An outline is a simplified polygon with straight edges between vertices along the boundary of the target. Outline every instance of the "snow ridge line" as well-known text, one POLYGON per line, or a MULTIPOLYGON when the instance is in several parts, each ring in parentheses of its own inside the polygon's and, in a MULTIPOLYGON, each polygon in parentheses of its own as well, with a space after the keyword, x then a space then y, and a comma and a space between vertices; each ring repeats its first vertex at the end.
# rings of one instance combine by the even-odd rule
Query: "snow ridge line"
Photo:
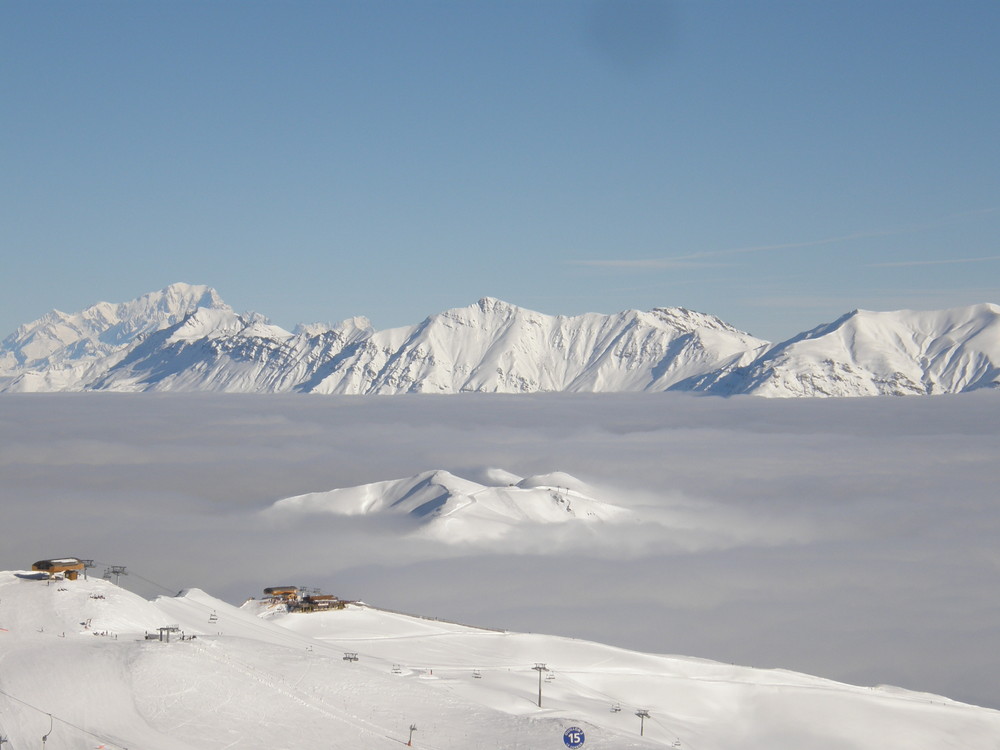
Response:
POLYGON ((455 625, 466 628, 477 630, 493 632, 504 634, 511 632, 506 629, 467 624, 440 618, 416 614, 364 604, 362 606, 376 611, 399 615, 416 619, 420 619, 433 622, 455 625))

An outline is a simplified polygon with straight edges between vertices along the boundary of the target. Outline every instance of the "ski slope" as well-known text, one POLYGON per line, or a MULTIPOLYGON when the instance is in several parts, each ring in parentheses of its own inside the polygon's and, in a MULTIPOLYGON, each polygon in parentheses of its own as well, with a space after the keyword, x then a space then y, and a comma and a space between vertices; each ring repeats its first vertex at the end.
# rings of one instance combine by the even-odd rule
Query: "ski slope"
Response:
POLYGON ((13 750, 37 746, 44 734, 49 749, 120 748, 152 750, 344 748, 397 748, 413 735, 413 746, 435 749, 564 747, 563 732, 574 726, 584 730, 586 749, 682 747, 698 750, 757 749, 994 748, 1000 729, 1000 712, 900 689, 856 687, 782 670, 761 670, 681 657, 644 654, 570 638, 487 630, 355 605, 337 612, 293 613, 267 600, 251 600, 238 609, 196 588, 149 602, 105 580, 47 581, 29 572, 2 572, 0 578, 0 732, 13 750), (168 642, 144 637, 167 626, 177 628, 168 642), (649 712, 640 738, 639 708, 649 712))

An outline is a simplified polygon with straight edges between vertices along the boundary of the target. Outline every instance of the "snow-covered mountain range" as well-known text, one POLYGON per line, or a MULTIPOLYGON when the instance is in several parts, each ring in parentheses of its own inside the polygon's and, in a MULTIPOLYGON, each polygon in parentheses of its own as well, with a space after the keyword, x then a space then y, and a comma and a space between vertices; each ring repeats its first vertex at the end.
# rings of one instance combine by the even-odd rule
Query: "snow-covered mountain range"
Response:
POLYGON ((697 382, 694 389, 722 393, 747 393, 765 396, 845 396, 942 394, 1000 387, 1000 306, 991 303, 936 311, 875 312, 856 310, 832 322, 771 347, 746 366, 722 369, 697 382))
POLYGON ((388 750, 408 745, 436 750, 571 747, 596 750, 662 748, 793 750, 874 750, 883 748, 984 750, 997 747, 1000 712, 888 686, 859 687, 779 669, 757 669, 685 657, 646 654, 570 638, 484 629, 389 612, 359 603, 328 611, 296 612, 280 601, 258 597, 237 608, 197 588, 149 601, 102 579, 47 580, 43 573, 0 571, 0 737, 14 750, 41 745, 56 750, 122 749, 185 750, 312 748, 388 750))
POLYGON ((19 329, 0 343, 0 391, 213 391, 266 393, 375 394, 484 392, 488 393, 654 391, 680 390, 725 395, 745 393, 766 396, 845 396, 955 393, 1000 385, 1000 305, 985 304, 940 311, 855 312, 776 345, 744 333, 713 316, 679 308, 572 316, 549 316, 487 297, 470 306, 438 313, 413 326, 376 331, 366 318, 353 318, 336 325, 313 324, 286 331, 256 313, 237 314, 208 286, 176 284, 122 304, 100 303, 72 315, 55 311, 19 329))

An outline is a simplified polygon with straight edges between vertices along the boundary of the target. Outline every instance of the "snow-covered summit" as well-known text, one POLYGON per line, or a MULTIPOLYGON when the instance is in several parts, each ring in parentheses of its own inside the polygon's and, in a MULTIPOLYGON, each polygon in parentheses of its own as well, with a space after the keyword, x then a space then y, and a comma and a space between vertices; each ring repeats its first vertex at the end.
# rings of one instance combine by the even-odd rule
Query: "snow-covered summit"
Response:
POLYGON ((55 310, 34 321, 22 326, 0 343, 0 390, 79 390, 114 363, 120 354, 151 333, 176 324, 201 309, 230 314, 232 309, 223 302, 215 290, 207 286, 176 283, 125 303, 100 302, 72 315, 55 310))
POLYGON ((77 313, 69 314, 54 310, 35 321, 19 327, 16 332, 2 341, 4 354, 23 366, 38 366, 57 354, 65 358, 81 358, 89 354, 107 353, 141 335, 173 324, 200 308, 216 310, 230 310, 214 290, 206 286, 177 283, 127 302, 115 304, 99 302, 77 313))
POLYGON ((767 345, 711 316, 676 308, 660 308, 650 312, 628 311, 612 315, 548 316, 487 296, 475 304, 438 313, 413 326, 375 331, 366 318, 352 318, 334 326, 318 324, 299 326, 290 334, 252 313, 238 315, 208 287, 173 285, 165 290, 118 306, 102 304, 71 317, 56 313, 21 329, 0 347, 0 390, 192 390, 366 394, 494 392, 665 390, 680 381, 749 361, 767 345), (88 320, 83 332, 66 330, 65 318, 88 320))
POLYGON ((488 297, 466 307, 452 309, 430 316, 416 326, 377 332, 342 352, 319 377, 314 377, 299 389, 317 393, 373 394, 481 392, 516 393, 555 391, 663 391, 679 380, 749 359, 767 343, 727 326, 713 316, 699 316, 702 327, 693 324, 693 318, 657 310, 650 313, 631 311, 610 315, 550 316, 488 297))
POLYGON ((772 348, 750 364, 715 376, 703 387, 710 392, 745 393, 768 396, 839 396, 932 394, 953 393, 1000 386, 1000 306, 991 303, 936 311, 911 311, 879 312, 856 310, 827 325, 820 326, 772 348))
POLYGON ((406 478, 306 494, 277 500, 262 515, 272 521, 295 523, 320 515, 363 516, 393 515, 409 517, 414 523, 413 533, 449 544, 481 544, 488 541, 500 541, 520 536, 540 525, 575 523, 637 523, 640 519, 628 508, 595 498, 596 491, 580 480, 562 472, 523 478, 499 469, 486 473, 495 481, 485 484, 462 478, 443 470, 432 470, 406 478))
POLYGON ((374 332, 374 328, 370 320, 363 316, 354 316, 337 324, 325 323, 298 324, 294 327, 293 334, 308 337, 314 337, 333 332, 339 332, 346 337, 352 339, 370 335, 374 332))
POLYGON ((355 317, 338 324, 299 325, 290 333, 255 313, 237 314, 209 287, 177 284, 124 304, 100 303, 72 316, 56 311, 20 329, 0 344, 0 391, 108 390, 113 391, 205 391, 338 394, 600 392, 681 390, 726 395, 745 393, 768 396, 848 396, 952 393, 995 386, 1000 378, 1000 336, 997 332, 998 305, 986 304, 940 311, 852 312, 838 320, 774 345, 737 329, 714 316, 674 306, 612 314, 546 315, 491 297, 429 316, 416 325, 376 331, 366 318, 355 317))

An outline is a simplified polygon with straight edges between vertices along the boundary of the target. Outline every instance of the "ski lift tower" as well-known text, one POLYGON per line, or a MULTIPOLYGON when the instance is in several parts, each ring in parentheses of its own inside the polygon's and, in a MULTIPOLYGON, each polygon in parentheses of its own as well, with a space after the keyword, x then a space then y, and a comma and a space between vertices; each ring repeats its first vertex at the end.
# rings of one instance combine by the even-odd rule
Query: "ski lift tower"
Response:
POLYGON ((641 709, 636 711, 635 715, 640 718, 640 736, 643 736, 644 732, 644 719, 650 717, 649 711, 645 709, 641 709))
POLYGON ((128 575, 126 568, 126 566, 120 565, 112 565, 107 567, 103 577, 109 581, 112 575, 115 577, 114 584, 119 585, 120 576, 124 575, 128 575))
POLYGON ((181 631, 179 625, 169 625, 158 628, 159 636, 159 641, 169 643, 171 633, 180 633, 181 631))
POLYGON ((549 671, 545 663, 536 663, 532 669, 538 671, 539 678, 538 695, 538 707, 542 707, 542 680, 543 672, 549 671))

